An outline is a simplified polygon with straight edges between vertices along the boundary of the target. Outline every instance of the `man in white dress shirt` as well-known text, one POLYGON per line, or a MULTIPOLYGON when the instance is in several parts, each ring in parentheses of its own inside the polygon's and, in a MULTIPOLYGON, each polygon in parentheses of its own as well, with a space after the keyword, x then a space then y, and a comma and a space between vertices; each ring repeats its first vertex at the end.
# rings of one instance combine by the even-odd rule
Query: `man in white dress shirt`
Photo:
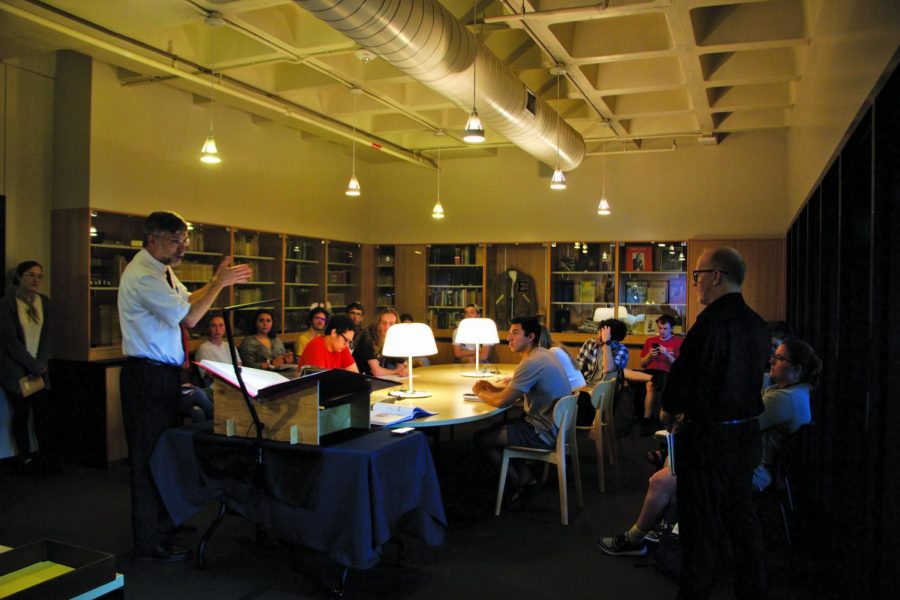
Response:
POLYGON ((231 257, 226 257, 208 284, 190 294, 171 270, 182 261, 189 244, 187 222, 177 213, 164 211, 151 213, 145 221, 143 247, 124 270, 119 284, 118 307, 126 362, 122 369, 120 380, 121 401, 131 469, 132 518, 134 555, 137 560, 168 562, 191 559, 191 552, 174 546, 169 536, 174 527, 165 510, 150 471, 149 461, 158 439, 175 421, 180 390, 180 371, 187 358, 182 327, 193 327, 211 307, 219 293, 226 287, 249 280, 250 268, 246 265, 231 266, 231 257))

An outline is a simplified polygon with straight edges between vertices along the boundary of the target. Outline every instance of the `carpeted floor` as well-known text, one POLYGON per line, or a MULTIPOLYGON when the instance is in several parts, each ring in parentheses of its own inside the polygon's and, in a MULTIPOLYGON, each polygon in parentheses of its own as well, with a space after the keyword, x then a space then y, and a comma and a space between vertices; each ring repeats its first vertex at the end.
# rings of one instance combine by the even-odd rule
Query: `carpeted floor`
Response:
MULTIPOLYGON (((620 473, 607 469, 607 492, 598 492, 592 441, 580 443, 586 507, 575 508, 574 488, 570 493, 570 526, 560 526, 555 475, 523 509, 492 516, 497 475, 476 454, 470 442, 471 429, 457 428, 451 441, 446 431, 435 459, 450 527, 444 545, 433 549, 409 538, 390 543, 381 562, 369 571, 350 571, 345 586, 345 598, 376 599, 508 598, 527 599, 674 598, 676 584, 655 569, 652 556, 611 558, 596 549, 596 533, 613 534, 626 530, 637 515, 652 467, 639 457, 656 443, 643 438, 625 439, 620 473)), ((45 537, 117 554, 117 570, 125 575, 125 597, 132 599, 189 599, 258 600, 328 598, 342 571, 320 553, 286 544, 269 534, 264 541, 257 540, 253 526, 237 517, 228 517, 210 543, 207 569, 197 570, 192 562, 167 565, 136 563, 130 557, 131 542, 127 466, 117 464, 104 471, 68 466, 59 474, 45 478, 24 477, 5 469, 0 478, 0 544, 16 546, 45 537)), ((820 567, 798 532, 794 550, 787 552, 778 520, 764 513, 773 598, 821 598, 823 591, 814 589, 820 567)), ((215 515, 213 506, 192 520, 202 532, 215 515)), ((731 598, 726 565, 715 598, 731 598)), ((185 539, 185 545, 197 544, 198 534, 185 539)))

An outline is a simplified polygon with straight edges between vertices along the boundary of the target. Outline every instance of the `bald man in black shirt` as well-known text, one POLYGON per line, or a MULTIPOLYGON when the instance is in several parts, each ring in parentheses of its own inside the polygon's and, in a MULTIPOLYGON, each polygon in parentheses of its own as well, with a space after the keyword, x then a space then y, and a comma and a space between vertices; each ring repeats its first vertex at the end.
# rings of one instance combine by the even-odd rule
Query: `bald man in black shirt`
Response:
POLYGON ((738 600, 763 597, 766 585, 763 540, 752 497, 752 474, 761 457, 761 438, 757 418, 764 410, 761 398, 761 381, 770 350, 769 334, 764 320, 746 305, 740 292, 746 268, 741 255, 730 247, 706 252, 699 257, 693 279, 700 303, 706 306, 684 340, 679 357, 672 366, 662 404, 662 419, 667 428, 676 433, 676 465, 679 482, 677 492, 682 560, 678 599, 704 599, 709 597, 722 532, 727 530, 735 552, 735 595, 738 600))

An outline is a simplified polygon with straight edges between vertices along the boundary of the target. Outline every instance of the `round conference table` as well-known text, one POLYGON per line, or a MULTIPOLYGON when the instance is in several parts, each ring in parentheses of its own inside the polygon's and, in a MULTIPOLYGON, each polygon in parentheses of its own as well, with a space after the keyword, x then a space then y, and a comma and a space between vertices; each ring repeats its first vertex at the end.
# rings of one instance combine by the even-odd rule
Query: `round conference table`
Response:
MULTIPOLYGON (((496 407, 480 401, 466 401, 463 394, 471 393, 473 384, 480 378, 463 376, 463 373, 474 371, 474 364, 446 364, 413 368, 413 386, 415 391, 426 391, 431 393, 429 397, 415 398, 398 398, 390 395, 391 391, 396 391, 401 388, 391 388, 374 392, 371 397, 371 402, 386 402, 424 409, 437 414, 393 424, 390 428, 405 427, 427 428, 460 424, 485 419, 502 413, 510 407, 496 407)), ((511 364, 489 364, 481 366, 499 372, 487 374, 482 378, 495 382, 499 379, 512 377, 517 365, 511 364)), ((405 386, 408 380, 405 376, 400 384, 405 386)))

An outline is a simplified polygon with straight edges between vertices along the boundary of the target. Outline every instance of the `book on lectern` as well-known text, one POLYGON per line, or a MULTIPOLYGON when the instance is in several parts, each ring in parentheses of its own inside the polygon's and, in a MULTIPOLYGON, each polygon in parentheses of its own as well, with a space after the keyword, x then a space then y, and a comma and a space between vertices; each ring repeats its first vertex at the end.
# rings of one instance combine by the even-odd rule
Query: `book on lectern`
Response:
POLYGON ((390 403, 378 402, 372 406, 370 418, 370 423, 374 425, 387 426, 402 422, 433 415, 438 413, 428 411, 419 407, 409 406, 390 403))
MULTIPOLYGON (((276 372, 241 366, 241 375, 249 395, 255 398, 259 395, 260 390, 289 381, 287 377, 276 372)), ((195 363, 201 368, 236 388, 240 388, 232 364, 213 361, 205 359, 195 363)))

